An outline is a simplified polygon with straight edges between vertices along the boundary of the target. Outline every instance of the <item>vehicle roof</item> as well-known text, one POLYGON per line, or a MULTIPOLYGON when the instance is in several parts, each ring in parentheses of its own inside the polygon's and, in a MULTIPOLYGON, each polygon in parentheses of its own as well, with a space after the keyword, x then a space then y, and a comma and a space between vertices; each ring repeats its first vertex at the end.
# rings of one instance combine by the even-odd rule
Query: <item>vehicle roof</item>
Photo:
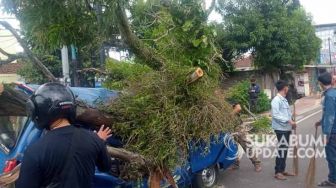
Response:
MULTIPOLYGON (((105 103, 112 100, 116 99, 120 92, 116 91, 110 90, 103 88, 95 88, 75 87, 70 87, 70 88, 76 97, 77 99, 77 97, 82 101, 91 106, 95 106, 99 104, 105 103)), ((24 91, 30 90, 31 93, 39 87, 41 85, 29 84, 25 85, 21 84, 20 90, 21 89, 26 90, 24 91)))

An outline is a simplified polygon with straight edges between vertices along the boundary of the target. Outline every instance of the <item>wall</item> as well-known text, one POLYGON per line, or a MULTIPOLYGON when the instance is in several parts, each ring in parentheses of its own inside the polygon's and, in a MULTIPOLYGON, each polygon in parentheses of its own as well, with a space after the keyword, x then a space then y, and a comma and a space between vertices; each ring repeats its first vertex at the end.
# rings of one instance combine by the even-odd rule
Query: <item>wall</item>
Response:
POLYGON ((330 64, 330 59, 332 63, 332 64, 336 64, 336 24, 328 24, 324 25, 316 26, 316 35, 320 38, 322 43, 321 45, 320 56, 317 63, 320 64, 330 64), (329 49, 329 45, 330 47, 330 52, 329 49))
POLYGON ((0 74, 0 83, 11 83, 15 82, 20 81, 22 80, 20 76, 16 74, 0 74))
POLYGON ((236 72, 232 74, 226 79, 222 81, 222 87, 223 89, 227 89, 231 87, 237 83, 244 80, 249 80, 252 75, 255 75, 257 80, 257 82, 264 91, 269 97, 270 98, 274 97, 276 94, 276 90, 274 85, 275 81, 279 79, 279 74, 277 73, 273 73, 273 75, 265 74, 259 71, 239 71, 241 72, 236 72))

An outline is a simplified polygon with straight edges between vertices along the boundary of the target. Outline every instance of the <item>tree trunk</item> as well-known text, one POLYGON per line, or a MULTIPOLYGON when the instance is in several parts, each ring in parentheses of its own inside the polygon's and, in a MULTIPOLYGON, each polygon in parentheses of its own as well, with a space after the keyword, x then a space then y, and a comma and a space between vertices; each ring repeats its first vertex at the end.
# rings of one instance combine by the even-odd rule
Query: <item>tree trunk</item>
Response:
POLYGON ((165 60, 157 54, 151 49, 145 46, 143 42, 132 32, 127 16, 125 12, 125 9, 123 5, 123 1, 121 0, 117 0, 116 5, 115 12, 118 24, 119 29, 122 36, 126 44, 128 45, 132 52, 136 54, 136 56, 144 60, 147 65, 152 68, 156 70, 158 70, 162 69, 165 64, 165 60))
MULTIPOLYGON (((14 89, 14 85, 10 84, 8 85, 0 84, 0 116, 27 116, 26 107, 26 101, 28 100, 29 96, 21 91, 14 89)), ((77 121, 84 124, 93 126, 93 128, 99 127, 104 124, 105 125, 111 125, 113 121, 112 116, 104 112, 103 112, 96 108, 90 107, 80 100, 76 101, 77 105, 77 121)))

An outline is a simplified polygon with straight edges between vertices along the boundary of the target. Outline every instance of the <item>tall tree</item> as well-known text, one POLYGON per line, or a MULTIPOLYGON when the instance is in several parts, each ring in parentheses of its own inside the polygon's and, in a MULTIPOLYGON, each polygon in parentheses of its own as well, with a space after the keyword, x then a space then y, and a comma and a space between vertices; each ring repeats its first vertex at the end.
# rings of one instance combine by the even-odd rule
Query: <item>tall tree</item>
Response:
MULTIPOLYGON (((77 60, 79 65, 79 69, 89 67, 98 67, 102 53, 105 48, 118 46, 118 48, 123 48, 120 44, 119 33, 115 23, 112 8, 107 8, 105 3, 101 6, 104 1, 96 0, 92 1, 88 0, 77 1, 73 0, 33 1, 7 0, 3 0, 2 4, 9 13, 14 14, 21 24, 21 32, 25 39, 28 43, 30 48, 37 53, 52 54, 63 45, 74 45, 77 50, 77 60)), ((88 79, 88 75, 84 75, 83 82, 88 79)), ((77 71, 72 71, 72 74, 77 74, 77 71)))
POLYGON ((296 70, 302 68, 304 65, 309 63, 317 57, 320 45, 320 40, 315 34, 311 19, 297 1, 289 1, 283 2, 276 0, 233 0, 226 4, 220 4, 220 11, 224 18, 224 22, 225 34, 221 40, 225 41, 222 48, 229 49, 229 53, 242 54, 250 51, 254 57, 255 66, 261 69, 271 72, 286 69, 291 69, 296 70))

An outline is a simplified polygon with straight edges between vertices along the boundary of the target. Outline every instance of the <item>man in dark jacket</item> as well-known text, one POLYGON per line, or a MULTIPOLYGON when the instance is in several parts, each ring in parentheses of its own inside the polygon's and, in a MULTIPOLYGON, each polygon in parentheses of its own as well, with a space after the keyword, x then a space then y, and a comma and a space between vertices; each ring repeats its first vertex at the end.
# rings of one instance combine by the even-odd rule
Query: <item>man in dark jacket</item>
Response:
POLYGON ((260 92, 260 87, 256 82, 256 78, 254 77, 253 76, 250 80, 250 85, 248 93, 249 93, 249 101, 250 109, 251 111, 255 111, 256 109, 259 96, 260 92))
POLYGON ((336 128, 335 124, 336 104, 336 91, 332 85, 332 78, 331 74, 326 72, 319 76, 318 80, 324 92, 323 94, 324 98, 322 103, 323 109, 322 120, 318 122, 314 125, 318 126, 322 125, 322 130, 323 134, 327 137, 327 143, 325 147, 326 159, 328 163, 329 170, 329 174, 328 179, 320 183, 319 182, 319 186, 324 187, 336 187, 336 128))
POLYGON ((98 133, 95 133, 73 126, 75 115, 76 113, 74 96, 69 88, 57 83, 49 83, 39 87, 27 103, 28 111, 37 128, 49 130, 42 138, 28 147, 24 154, 19 178, 16 185, 17 188, 91 188, 96 166, 98 167, 98 170, 106 172, 110 170, 111 164, 104 141, 110 136, 111 130, 102 126, 98 133))

